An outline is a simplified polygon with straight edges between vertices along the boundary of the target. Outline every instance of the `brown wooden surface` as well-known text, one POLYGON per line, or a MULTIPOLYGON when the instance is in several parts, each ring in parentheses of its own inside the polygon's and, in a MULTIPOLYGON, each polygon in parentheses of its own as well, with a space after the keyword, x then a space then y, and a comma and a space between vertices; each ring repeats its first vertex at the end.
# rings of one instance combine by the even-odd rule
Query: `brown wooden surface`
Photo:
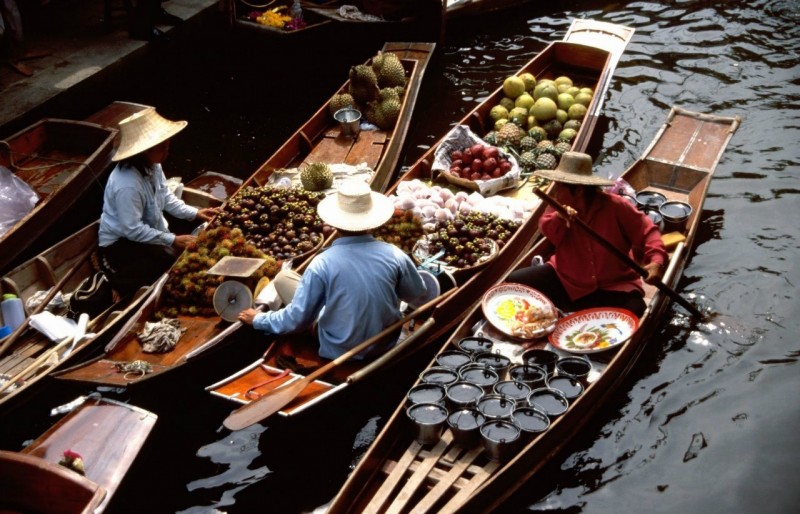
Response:
MULTIPOLYGON (((185 358, 209 342, 224 338, 225 330, 235 331, 241 324, 231 325, 214 316, 208 318, 180 316, 181 325, 187 328, 174 350, 163 354, 147 354, 143 352, 135 334, 140 331, 146 321, 153 321, 161 293, 159 288, 134 315, 134 321, 123 327, 111 343, 114 348, 101 358, 80 367, 73 368, 58 374, 58 378, 99 383, 118 386, 130 385, 159 375, 186 363, 185 358), (127 380, 113 369, 114 362, 129 362, 133 360, 144 360, 154 365, 154 372, 138 378, 130 376, 127 380)), ((295 167, 305 162, 373 162, 376 169, 389 165, 390 158, 397 158, 408 127, 407 122, 399 122, 392 131, 362 132, 356 141, 341 137, 339 124, 332 118, 327 102, 239 187, 265 185, 270 175, 277 169, 295 167)), ((435 45, 423 43, 387 43, 383 49, 398 54, 410 78, 399 119, 408 120, 424 70, 435 45)), ((103 115, 94 115, 108 123, 143 107, 117 102, 103 115)), ((347 81, 339 90, 347 89, 347 81)), ((306 262, 314 255, 309 253, 306 262)))
POLYGON ((147 439, 157 419, 156 415, 142 409, 119 403, 102 400, 89 399, 74 411, 63 418, 35 441, 23 449, 22 453, 39 458, 50 463, 57 463, 62 457, 65 450, 72 450, 81 455, 85 467, 86 477, 101 486, 108 494, 103 504, 108 502, 120 484, 129 468, 147 439))
POLYGON ((32 210, 0 238, 0 271, 24 250, 73 204, 90 182, 105 172, 110 162, 116 130, 91 123, 71 120, 45 119, 5 139, 6 146, 0 144, 0 165, 5 166, 30 185, 40 196, 40 200, 32 210))
POLYGON ((102 487, 77 473, 66 468, 28 455, 0 450, 0 512, 64 514, 91 514, 101 504, 106 493, 102 487))
MULTIPOLYGON (((428 481, 419 481, 414 498, 428 498, 417 504, 406 504, 407 512, 435 508, 440 512, 493 512, 516 489, 538 471, 559 451, 602 404, 603 399, 610 395, 637 358, 649 336, 656 330, 667 304, 665 295, 655 294, 649 289, 648 296, 649 306, 635 335, 616 350, 590 355, 601 374, 570 407, 568 411, 552 423, 550 428, 525 446, 511 461, 498 465, 482 455, 475 458, 474 465, 456 465, 473 473, 472 477, 458 477, 448 491, 434 485, 449 473, 453 465, 449 462, 437 463, 430 471, 428 481)), ((391 418, 329 507, 330 513, 359 511, 369 504, 374 495, 385 495, 388 468, 387 463, 401 459, 404 452, 415 444, 401 403, 391 418)), ((706 131, 701 128, 707 121, 704 116, 676 109, 641 158, 623 174, 623 178, 633 180, 637 189, 645 188, 688 198, 697 213, 701 210, 712 169, 708 170, 704 179, 689 181, 695 185, 693 191, 678 192, 665 189, 649 179, 659 177, 649 173, 647 159, 652 148, 667 148, 659 141, 683 141, 687 144, 699 139, 717 141, 714 146, 706 145, 706 152, 717 160, 738 124, 738 119, 715 120, 727 126, 727 137, 706 139, 706 131), (703 137, 691 138, 684 137, 690 133, 703 137)), ((453 347, 461 338, 471 335, 473 327, 484 321, 480 308, 476 306, 443 345, 440 352, 453 347)), ((665 283, 673 287, 679 279, 688 254, 680 247, 673 253, 664 278, 665 283)), ((519 266, 527 266, 533 254, 548 256, 544 241, 519 260, 519 266)), ((678 161, 691 146, 682 148, 674 145, 672 154, 660 154, 663 160, 678 161)), ((687 247, 691 247, 700 219, 694 218, 686 229, 687 247)), ((695 169, 677 166, 678 174, 683 170, 695 175, 695 169)), ((541 340, 530 346, 543 347, 546 340, 541 340)), ((718 127, 712 127, 711 134, 715 133, 718 127)))

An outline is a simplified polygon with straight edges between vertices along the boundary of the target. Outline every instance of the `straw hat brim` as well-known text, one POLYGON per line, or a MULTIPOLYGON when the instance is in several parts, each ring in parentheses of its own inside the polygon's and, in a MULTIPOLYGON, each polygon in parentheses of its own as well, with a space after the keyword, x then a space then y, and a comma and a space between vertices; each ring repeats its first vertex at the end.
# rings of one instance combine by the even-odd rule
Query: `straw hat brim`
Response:
POLYGON ((337 194, 330 194, 317 205, 317 213, 323 221, 334 228, 352 232, 366 231, 382 226, 393 216, 394 208, 393 202, 387 196, 374 192, 370 192, 371 198, 370 206, 368 210, 355 213, 342 210, 339 205, 337 194))
POLYGON ((584 175, 556 170, 539 170, 534 172, 535 176, 548 179, 552 181, 570 184, 594 186, 610 186, 614 184, 614 181, 594 175, 584 175))
POLYGON ((145 151, 176 135, 188 125, 188 121, 172 121, 162 117, 156 113, 154 109, 150 109, 133 115, 119 122, 120 136, 120 141, 116 151, 112 158, 113 162, 121 161, 145 151))

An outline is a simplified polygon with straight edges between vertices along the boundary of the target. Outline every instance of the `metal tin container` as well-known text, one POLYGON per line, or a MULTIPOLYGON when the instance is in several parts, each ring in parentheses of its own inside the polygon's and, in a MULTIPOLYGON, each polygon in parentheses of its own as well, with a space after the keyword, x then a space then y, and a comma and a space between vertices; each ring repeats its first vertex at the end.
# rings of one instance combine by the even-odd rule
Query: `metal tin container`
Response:
POLYGON ((639 210, 645 211, 658 210, 661 205, 666 201, 666 197, 662 194, 654 191, 648 191, 644 190, 637 193, 635 197, 639 210))
POLYGON ((545 382, 547 377, 547 373, 545 369, 540 366, 525 364, 513 365, 509 370, 509 375, 510 379, 524 383, 529 386, 532 390, 541 387, 545 386, 545 382))
POLYGON ((485 337, 477 336, 473 336, 469 337, 466 337, 460 340, 457 344, 459 349, 471 355, 486 351, 491 351, 493 346, 493 341, 485 337))
POLYGON ((512 420, 521 430, 523 443, 527 443, 540 433, 548 429, 550 425, 550 420, 547 414, 535 407, 528 406, 516 407, 512 414, 512 420))
POLYGON ((574 377, 565 375, 550 377, 547 382, 548 387, 562 392, 569 402, 570 404, 583 393, 584 387, 582 383, 574 377))
POLYGON ((560 355, 552 351, 544 349, 537 349, 535 348, 524 351, 522 355, 522 363, 530 365, 535 365, 544 368, 549 376, 553 374, 555 370, 555 365, 560 355))
POLYGON ((533 390, 528 399, 529 405, 538 409, 547 414, 551 421, 563 414, 569 408, 569 402, 561 391, 559 391, 545 387, 533 390))
POLYGON ((469 364, 462 367, 459 371, 459 377, 464 381, 480 386, 484 392, 492 391, 493 386, 499 381, 499 377, 496 371, 486 366, 478 364, 469 364))
POLYGON ((481 437, 480 428, 484 423, 486 419, 484 415, 474 408, 454 410, 448 416, 447 423, 453 434, 453 439, 456 444, 466 448, 471 447, 478 443, 481 437))
POLYGON ((445 389, 442 385, 434 383, 421 383, 412 387, 407 394, 406 399, 407 406, 422 403, 428 403, 443 404, 445 399, 445 389))
POLYGON ((477 402, 484 394, 483 388, 479 385, 464 381, 457 381, 447 386, 445 392, 447 406, 452 409, 461 409, 475 406, 477 402))
POLYGON ((458 380, 458 373, 454 370, 443 367, 431 367, 422 372, 419 377, 423 383, 431 383, 438 384, 445 386, 458 380))
POLYGON ((659 211, 663 219, 664 227, 663 232, 684 232, 689 218, 693 210, 690 204, 678 201, 669 201, 664 203, 660 206, 659 211))
POLYGON ((488 420, 505 419, 510 419, 513 411, 516 406, 516 402, 510 398, 500 394, 489 394, 480 398, 477 403, 477 408, 488 420))
POLYGON ((511 359, 508 357, 499 353, 493 352, 479 352, 472 357, 475 363, 484 364, 496 371, 500 380, 504 379, 511 364, 511 359))
POLYGON ((591 372, 592 368, 591 362, 587 359, 577 356, 561 357, 556 364, 556 371, 558 375, 564 376, 564 375, 573 377, 580 381, 584 386, 588 385, 588 377, 591 372))
POLYGON ((493 420, 484 422, 480 429, 485 452, 488 458, 495 461, 505 462, 515 455, 520 442, 521 433, 521 429, 512 422, 507 420, 493 420))
POLYGON ((444 367, 456 370, 465 364, 471 362, 471 355, 463 351, 453 349, 455 350, 446 350, 437 355, 435 359, 438 366, 444 367))
POLYGON ((415 440, 421 444, 434 444, 440 440, 446 421, 448 414, 447 410, 441 405, 425 403, 410 406, 406 410, 407 416, 412 422, 415 428, 415 440))
POLYGON ((514 400, 519 403, 521 401, 526 401, 531 389, 528 385, 522 382, 509 380, 499 382, 494 385, 493 390, 494 393, 504 395, 514 400))

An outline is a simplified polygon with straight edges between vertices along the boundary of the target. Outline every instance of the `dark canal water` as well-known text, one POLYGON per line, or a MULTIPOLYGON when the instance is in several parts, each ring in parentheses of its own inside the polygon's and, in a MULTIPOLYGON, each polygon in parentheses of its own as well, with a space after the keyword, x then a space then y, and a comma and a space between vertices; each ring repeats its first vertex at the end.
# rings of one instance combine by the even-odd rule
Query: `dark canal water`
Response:
MULTIPOLYGON (((586 17, 635 27, 636 33, 618 67, 605 102, 605 120, 593 151, 601 173, 617 175, 633 162, 654 135, 672 105, 717 114, 744 118, 721 161, 707 197, 696 248, 678 289, 710 312, 723 314, 738 322, 732 334, 692 320, 675 306, 615 395, 558 458, 509 501, 503 512, 797 512, 800 477, 800 401, 800 341, 798 194, 800 190, 800 7, 795 0, 687 1, 663 2, 561 2, 557 11, 530 6, 455 27, 427 72, 406 163, 410 163, 458 119, 550 41, 561 39, 573 17, 586 17)), ((105 393, 154 411, 160 416, 154 432, 110 505, 109 512, 308 512, 330 501, 415 377, 414 362, 326 407, 289 422, 277 419, 233 434, 220 426, 231 406, 207 395, 202 388, 258 357, 265 342, 255 334, 242 334, 233 350, 218 352, 171 379, 128 392, 105 393)), ((366 41, 294 49, 289 42, 261 50, 252 43, 246 50, 218 41, 179 58, 167 54, 144 75, 159 81, 134 81, 93 100, 97 109, 114 98, 155 104, 166 116, 190 120, 189 128, 175 140, 167 172, 186 176, 208 168, 247 177, 344 79, 347 65, 365 60, 381 45, 366 41)), ((43 432, 48 409, 90 389, 47 382, 17 413, 20 420, 5 448, 43 432)), ((15 421, 4 414, 4 431, 15 421)))

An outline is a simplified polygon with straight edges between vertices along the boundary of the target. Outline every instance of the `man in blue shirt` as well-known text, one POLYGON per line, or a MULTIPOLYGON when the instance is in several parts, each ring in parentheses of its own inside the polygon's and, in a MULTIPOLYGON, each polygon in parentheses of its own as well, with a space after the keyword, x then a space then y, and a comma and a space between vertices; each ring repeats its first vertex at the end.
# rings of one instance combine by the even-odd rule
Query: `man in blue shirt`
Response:
POLYGON ((179 219, 208 221, 218 212, 215 208, 198 209, 184 203, 168 189, 161 163, 167 157, 171 138, 187 125, 186 121, 173 122, 159 115, 150 107, 119 122, 120 142, 112 160, 118 162, 106 184, 98 237, 102 267, 116 293, 121 296, 127 296, 142 286, 153 283, 174 261, 176 255, 195 239, 193 235, 176 235, 170 231, 163 213, 167 212, 179 219))
MULTIPOLYGON (((369 231, 382 225, 393 216, 393 203, 382 194, 373 192, 365 182, 352 180, 342 184, 335 195, 328 196, 318 206, 318 214, 324 222, 339 230, 339 236, 333 243, 314 258, 301 277, 294 275, 299 280, 294 295, 285 307, 277 311, 260 313, 253 309, 240 312, 239 320, 269 334, 280 334, 311 329, 315 323, 320 346, 319 356, 333 360, 401 318, 400 301, 411 301, 426 293, 426 287, 414 264, 408 256, 395 246, 375 239, 369 231)), ((368 353, 368 349, 354 358, 363 359, 368 353)))

